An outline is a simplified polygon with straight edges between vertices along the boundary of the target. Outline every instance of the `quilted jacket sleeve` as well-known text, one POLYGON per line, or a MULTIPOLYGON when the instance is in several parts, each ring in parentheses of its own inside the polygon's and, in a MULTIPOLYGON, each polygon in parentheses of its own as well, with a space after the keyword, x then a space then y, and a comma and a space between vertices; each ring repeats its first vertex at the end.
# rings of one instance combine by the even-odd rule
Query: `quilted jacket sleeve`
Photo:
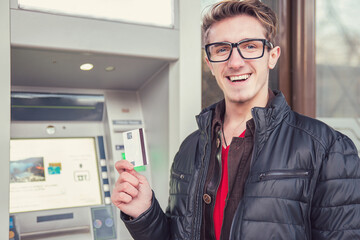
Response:
POLYGON ((356 147, 349 138, 339 133, 337 138, 327 152, 323 156, 322 163, 312 203, 311 218, 312 239, 321 240, 335 239, 338 240, 349 240, 360 239, 360 161, 356 147))
POLYGON ((157 239, 166 240, 170 239, 170 230, 168 220, 165 214, 162 210, 160 206, 153 193, 152 203, 149 209, 142 214, 136 219, 131 219, 125 214, 121 212, 121 219, 124 221, 125 225, 134 239, 135 240, 152 240, 157 239))

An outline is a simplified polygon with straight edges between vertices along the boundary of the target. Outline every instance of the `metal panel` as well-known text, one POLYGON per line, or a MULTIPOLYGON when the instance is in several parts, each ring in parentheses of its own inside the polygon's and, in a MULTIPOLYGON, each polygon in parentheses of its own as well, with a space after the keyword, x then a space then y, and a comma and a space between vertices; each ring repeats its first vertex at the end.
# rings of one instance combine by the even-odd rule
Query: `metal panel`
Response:
POLYGON ((9 157, 10 123, 10 36, 9 1, 0 1, 0 29, 1 33, 0 44, 0 93, 0 106, 2 113, 0 116, 0 123, 1 127, 0 134, 0 150, 2 159, 0 162, 0 167, 1 171, 0 176, 0 188, 2 192, 0 198, 0 239, 9 239, 9 215, 8 211, 9 201, 9 157))

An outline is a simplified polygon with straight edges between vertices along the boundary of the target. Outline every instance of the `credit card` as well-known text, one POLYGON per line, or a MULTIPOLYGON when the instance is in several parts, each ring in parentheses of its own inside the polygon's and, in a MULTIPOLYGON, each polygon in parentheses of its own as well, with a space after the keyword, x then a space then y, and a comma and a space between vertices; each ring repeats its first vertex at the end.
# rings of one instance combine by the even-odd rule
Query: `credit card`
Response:
POLYGON ((123 136, 125 155, 126 160, 130 162, 135 166, 140 166, 147 165, 149 161, 148 158, 146 142, 145 135, 143 128, 138 128, 140 129, 130 130, 132 131, 123 132, 123 136))

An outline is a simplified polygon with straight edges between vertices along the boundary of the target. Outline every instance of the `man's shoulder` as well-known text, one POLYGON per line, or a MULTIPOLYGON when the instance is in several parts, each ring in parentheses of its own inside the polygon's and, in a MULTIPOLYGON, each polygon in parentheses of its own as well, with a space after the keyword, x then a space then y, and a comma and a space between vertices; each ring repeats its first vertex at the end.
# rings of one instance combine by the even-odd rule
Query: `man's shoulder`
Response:
POLYGON ((190 134, 185 138, 181 144, 180 148, 184 148, 185 146, 185 148, 191 146, 197 142, 199 138, 200 134, 200 130, 198 130, 200 129, 196 130, 190 134))
POLYGON ((180 171, 178 172, 188 173, 192 172, 192 171, 196 157, 197 148, 198 144, 198 140, 200 135, 200 131, 196 130, 187 137, 185 139, 181 144, 179 149, 176 155, 175 156, 172 167, 174 171, 175 170, 180 171))
POLYGON ((325 146, 329 146, 330 145, 340 137, 343 137, 344 135, 337 131, 329 125, 318 119, 314 118, 298 113, 294 111, 290 111, 292 112, 290 119, 289 117, 286 123, 293 127, 297 129, 305 134, 307 134, 325 146))

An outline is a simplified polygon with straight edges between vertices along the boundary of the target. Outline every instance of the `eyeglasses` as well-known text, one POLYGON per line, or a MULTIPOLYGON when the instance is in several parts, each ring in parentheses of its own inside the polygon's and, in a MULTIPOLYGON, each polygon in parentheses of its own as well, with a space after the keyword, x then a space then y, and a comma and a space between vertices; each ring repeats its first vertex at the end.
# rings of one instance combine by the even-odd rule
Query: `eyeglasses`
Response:
POLYGON ((205 50, 208 58, 210 62, 224 62, 230 59, 232 52, 232 50, 235 46, 243 59, 257 59, 263 57, 264 53, 265 46, 271 49, 273 48, 273 44, 265 39, 246 39, 236 43, 224 42, 218 42, 212 43, 205 45, 205 50))

